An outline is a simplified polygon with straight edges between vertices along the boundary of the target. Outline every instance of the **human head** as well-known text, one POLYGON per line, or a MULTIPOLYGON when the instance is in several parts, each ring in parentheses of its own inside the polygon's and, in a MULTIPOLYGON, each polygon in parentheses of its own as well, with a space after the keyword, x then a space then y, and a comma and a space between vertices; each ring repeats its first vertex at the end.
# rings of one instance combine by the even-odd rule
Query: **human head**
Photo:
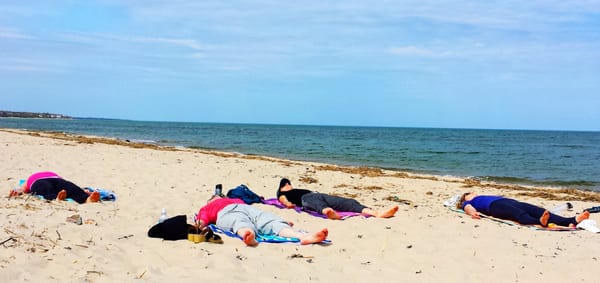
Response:
POLYGON ((463 205, 463 204, 465 201, 467 195, 471 193, 470 192, 466 192, 463 194, 462 195, 459 200, 456 204, 456 208, 458 209, 462 209, 463 205))
POLYGON ((465 192, 461 197, 459 201, 458 200, 456 208, 461 210, 465 201, 470 201, 474 199, 478 194, 474 192, 465 192))
POLYGON ((291 182, 286 178, 282 178, 279 185, 279 189, 280 189, 285 186, 289 184, 290 186, 291 184, 291 182))

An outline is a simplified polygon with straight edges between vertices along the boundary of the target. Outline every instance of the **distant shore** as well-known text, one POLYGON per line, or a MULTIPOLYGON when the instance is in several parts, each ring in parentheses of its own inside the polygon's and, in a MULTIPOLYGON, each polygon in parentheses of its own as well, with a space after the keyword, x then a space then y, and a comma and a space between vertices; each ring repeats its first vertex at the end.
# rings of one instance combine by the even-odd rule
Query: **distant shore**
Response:
POLYGON ((20 112, 10 111, 0 110, 0 118, 34 118, 55 119, 72 119, 72 117, 60 114, 47 113, 35 112, 20 112))

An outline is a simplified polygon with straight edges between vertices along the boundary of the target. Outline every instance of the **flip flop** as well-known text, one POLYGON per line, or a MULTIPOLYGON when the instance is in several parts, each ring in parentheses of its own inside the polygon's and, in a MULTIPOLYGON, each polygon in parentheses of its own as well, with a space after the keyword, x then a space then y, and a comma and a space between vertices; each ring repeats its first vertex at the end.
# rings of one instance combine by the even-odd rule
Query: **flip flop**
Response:
POLYGON ((222 238, 218 235, 215 234, 210 228, 206 227, 201 232, 201 238, 202 238, 207 242, 219 244, 222 244, 223 242, 222 238))

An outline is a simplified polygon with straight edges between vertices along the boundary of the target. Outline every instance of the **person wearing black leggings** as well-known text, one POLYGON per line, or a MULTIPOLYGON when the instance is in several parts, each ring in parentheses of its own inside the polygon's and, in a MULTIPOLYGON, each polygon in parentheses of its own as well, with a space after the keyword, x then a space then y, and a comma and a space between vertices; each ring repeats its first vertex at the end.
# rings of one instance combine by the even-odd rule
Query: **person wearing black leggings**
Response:
POLYGON ((524 225, 540 225, 546 227, 550 223, 567 227, 573 227, 583 220, 589 218, 589 212, 586 211, 574 217, 567 218, 554 214, 543 208, 531 204, 500 196, 490 195, 478 195, 473 192, 468 192, 463 195, 457 205, 457 209, 463 209, 465 213, 476 219, 480 219, 480 213, 502 219, 511 220, 524 225))
POLYGON ((64 179, 54 172, 45 171, 43 172, 38 172, 31 175, 19 190, 14 190, 10 192, 9 196, 18 195, 24 193, 29 193, 41 196, 48 200, 64 200, 69 197, 78 203, 94 202, 98 202, 100 196, 98 192, 89 193, 75 184, 69 181, 64 179))
POLYGON ((391 207, 383 210, 374 210, 360 203, 354 199, 325 194, 303 189, 293 188, 289 179, 284 178, 280 180, 280 184, 276 194, 279 201, 288 208, 299 207, 316 212, 321 213, 331 219, 339 219, 341 218, 337 212, 342 211, 361 213, 365 215, 383 218, 389 218, 394 216, 398 209, 397 205, 391 207))

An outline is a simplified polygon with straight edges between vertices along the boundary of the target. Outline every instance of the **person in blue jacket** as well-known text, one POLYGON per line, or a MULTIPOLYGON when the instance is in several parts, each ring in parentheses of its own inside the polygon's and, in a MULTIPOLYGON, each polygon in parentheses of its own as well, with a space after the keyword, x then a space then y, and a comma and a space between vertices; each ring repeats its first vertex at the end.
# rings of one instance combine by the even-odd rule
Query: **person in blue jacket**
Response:
POLYGON ((554 214, 543 208, 531 204, 500 196, 492 195, 479 195, 474 192, 468 192, 463 194, 461 198, 457 203, 457 208, 465 211, 465 213, 475 219, 481 219, 480 213, 490 216, 502 219, 511 220, 524 225, 540 225, 545 227, 552 223, 560 226, 573 227, 582 221, 589 218, 590 214, 586 211, 574 217, 567 218, 554 214))

